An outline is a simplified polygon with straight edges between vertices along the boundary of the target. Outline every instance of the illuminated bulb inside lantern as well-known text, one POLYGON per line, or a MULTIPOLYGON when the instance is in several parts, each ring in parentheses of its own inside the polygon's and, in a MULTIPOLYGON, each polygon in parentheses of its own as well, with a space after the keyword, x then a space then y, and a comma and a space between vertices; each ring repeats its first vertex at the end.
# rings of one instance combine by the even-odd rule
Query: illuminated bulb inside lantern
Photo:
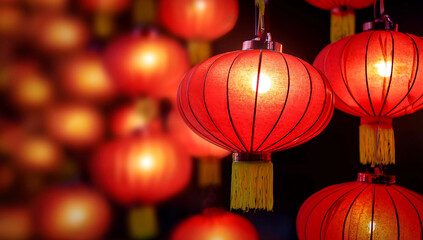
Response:
POLYGON ((52 41, 59 41, 61 44, 66 45, 70 45, 77 41, 78 37, 77 35, 78 33, 76 29, 74 24, 69 22, 56 22, 58 23, 53 23, 50 29, 49 28, 49 33, 51 37, 52 41))
POLYGON ((151 156, 144 156, 139 160, 138 165, 139 163, 139 168, 142 170, 147 171, 152 169, 153 165, 153 160, 151 156))
POLYGON ((199 11, 203 11, 204 10, 206 6, 206 2, 203 0, 198 0, 193 4, 195 4, 195 8, 199 11))
MULTIPOLYGON (((271 81, 269 77, 265 74, 264 73, 260 73, 259 78, 259 82, 258 93, 264 93, 271 89, 271 81)), ((254 75, 252 79, 252 87, 253 91, 256 91, 257 83, 257 75, 254 75)))
POLYGON ((225 240, 220 236, 213 236, 209 239, 212 240, 225 240))
POLYGON ((376 225, 375 222, 371 221, 369 223, 369 233, 372 234, 370 233, 374 232, 375 226, 376 225))
POLYGON ((87 217, 87 213, 85 208, 83 206, 76 204, 72 204, 74 205, 69 206, 66 213, 66 218, 69 224, 74 225, 79 225, 84 222, 87 217))
POLYGON ((375 65, 376 69, 377 67, 378 73, 379 75, 383 77, 389 77, 391 76, 392 66, 392 62, 380 62, 376 64, 375 65))

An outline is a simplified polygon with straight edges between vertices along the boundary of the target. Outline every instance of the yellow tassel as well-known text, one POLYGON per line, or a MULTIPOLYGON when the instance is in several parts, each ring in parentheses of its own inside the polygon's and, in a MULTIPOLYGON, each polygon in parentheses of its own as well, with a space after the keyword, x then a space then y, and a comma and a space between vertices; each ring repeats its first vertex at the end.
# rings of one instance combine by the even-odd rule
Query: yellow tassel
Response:
POLYGON ((192 41, 188 41, 188 47, 187 45, 191 65, 194 65, 210 57, 211 53, 211 46, 210 42, 203 40, 190 40, 192 41))
POLYGON ((270 161, 266 162, 262 161, 258 162, 248 161, 241 161, 239 162, 233 162, 232 167, 231 196, 231 202, 230 209, 241 209, 244 211, 249 211, 249 209, 263 209, 271 212, 273 208, 273 165, 270 161))
POLYGON ((337 9, 332 10, 331 15, 331 25, 330 38, 331 42, 335 42, 343 38, 354 34, 355 32, 355 14, 353 10, 342 11, 339 8, 337 9))
POLYGON ((134 1, 133 10, 133 21, 135 25, 150 25, 155 23, 156 21, 157 10, 156 1, 158 0, 136 0, 134 1))
POLYGON ((203 187, 202 188, 210 186, 220 186, 221 184, 221 171, 220 162, 218 158, 210 157, 206 158, 205 156, 204 158, 200 158, 198 162, 198 183, 199 187, 203 187))
POLYGON ((113 17, 111 14, 105 13, 99 13, 94 16, 93 24, 94 26, 94 32, 96 36, 102 38, 106 38, 113 34, 114 28, 114 24, 113 17))
POLYGON ((359 129, 359 134, 360 160, 361 164, 369 164, 373 167, 380 164, 384 165, 395 164, 395 146, 394 133, 392 127, 380 126, 376 124, 362 124, 359 129), (377 139, 379 133, 379 141, 377 139))
POLYGON ((135 208, 130 211, 129 216, 129 228, 130 234, 132 239, 148 239, 156 237, 158 233, 158 228, 157 219, 154 207, 138 207, 140 208, 135 208))

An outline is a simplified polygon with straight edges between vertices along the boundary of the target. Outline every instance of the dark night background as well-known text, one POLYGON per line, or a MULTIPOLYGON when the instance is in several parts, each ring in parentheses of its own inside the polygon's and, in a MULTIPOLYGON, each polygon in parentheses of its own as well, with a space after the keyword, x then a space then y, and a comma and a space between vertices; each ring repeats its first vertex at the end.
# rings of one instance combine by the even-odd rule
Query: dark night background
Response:
MULTIPOLYGON (((274 165, 274 212, 236 212, 246 217, 256 226, 262 240, 297 240, 295 227, 296 215, 301 205, 309 196, 325 187, 335 184, 355 180, 358 172, 366 170, 359 163, 359 118, 336 110, 327 128, 319 135, 305 144, 285 151, 272 154, 272 161, 274 165)), ((330 13, 310 5, 303 0, 270 0, 270 4, 266 11, 270 16, 270 31, 274 40, 282 44, 284 52, 298 57, 310 63, 322 48, 329 43, 330 13)), ((221 206, 229 211, 229 204, 231 169, 231 157, 226 157, 223 162, 222 171, 223 178, 222 187, 218 189, 199 189, 196 185, 196 172, 189 186, 177 196, 157 206, 160 228, 160 239, 167 239, 175 224, 191 215, 200 213, 205 206, 221 206)), ((396 166, 388 166, 388 172, 397 175, 397 184, 423 194, 423 111, 392 120, 395 132, 396 150, 396 166)), ((254 38, 254 0, 240 0, 240 9, 238 21, 234 29, 223 37, 213 42, 213 54, 217 54, 240 49, 243 41, 254 38)), ((399 31, 423 37, 423 2, 419 0, 402 1, 386 0, 385 5, 386 11, 399 26, 399 31)), ((126 208, 113 204, 114 219, 106 239, 126 239, 126 208)), ((373 19, 373 8, 356 10, 356 29, 360 33, 362 24, 373 19)), ((120 32, 129 31, 132 27, 127 16, 121 14, 118 27, 120 32)), ((1 110, 12 118, 18 119, 3 98, 1 110)), ((85 182, 90 182, 90 177, 86 172, 79 177, 85 182)), ((25 55, 35 54, 22 48, 20 54, 25 55)), ((74 159, 86 157, 83 152, 74 159)))

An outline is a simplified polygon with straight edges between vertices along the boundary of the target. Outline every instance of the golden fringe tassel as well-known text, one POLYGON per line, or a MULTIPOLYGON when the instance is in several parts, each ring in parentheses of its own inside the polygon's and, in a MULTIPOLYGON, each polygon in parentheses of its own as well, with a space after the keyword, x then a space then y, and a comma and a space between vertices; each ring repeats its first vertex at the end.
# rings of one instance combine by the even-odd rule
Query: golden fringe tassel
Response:
POLYGON ((135 208, 130 210, 129 217, 129 229, 130 235, 132 239, 148 239, 156 237, 158 233, 158 227, 156 213, 154 207, 141 207, 135 208))
POLYGON ((106 38, 110 36, 114 31, 114 25, 113 16, 107 13, 99 13, 94 16, 93 24, 95 37, 96 36, 102 38, 106 38))
POLYGON ((354 11, 351 10, 343 12, 341 11, 334 12, 334 10, 331 14, 331 22, 330 39, 332 43, 337 41, 343 38, 354 34, 355 32, 355 15, 354 11))
POLYGON ((211 157, 209 158, 201 158, 198 162, 198 183, 199 187, 203 187, 202 188, 210 186, 220 186, 221 184, 221 168, 219 159, 211 157))
POLYGON ((392 128, 380 127, 379 125, 379 130, 377 124, 368 125, 364 124, 359 127, 359 134, 360 160, 361 164, 370 164, 373 166, 377 165, 382 164, 382 165, 395 164, 395 147, 394 132, 392 128), (379 131, 379 141, 377 144, 378 131, 379 131), (377 150, 376 152, 376 146, 378 143, 377 150))
POLYGON ((150 25, 155 23, 156 22, 157 14, 157 10, 156 1, 158 0, 134 0, 133 7, 132 5, 133 13, 133 21, 135 25, 150 25))
POLYGON ((188 42, 188 47, 187 45, 191 65, 194 65, 210 57, 211 53, 211 46, 210 42, 202 40, 191 40, 189 41, 188 42))
POLYGON ((264 209, 268 211, 273 211, 273 166, 272 162, 250 162, 248 161, 240 162, 233 162, 232 167, 231 192, 231 200, 230 209, 241 209, 244 211, 249 211, 249 209, 264 209))

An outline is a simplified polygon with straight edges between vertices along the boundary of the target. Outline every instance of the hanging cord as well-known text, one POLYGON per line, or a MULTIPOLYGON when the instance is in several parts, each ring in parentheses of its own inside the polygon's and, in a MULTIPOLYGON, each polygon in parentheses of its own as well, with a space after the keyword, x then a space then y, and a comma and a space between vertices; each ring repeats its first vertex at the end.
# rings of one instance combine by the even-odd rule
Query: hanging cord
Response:
POLYGON ((255 14, 256 21, 255 24, 255 33, 256 37, 257 37, 264 40, 267 36, 266 37, 265 20, 265 10, 267 3, 268 5, 268 0, 255 0, 255 7, 256 5, 255 14))
POLYGON ((386 29, 384 30, 390 30, 392 29, 397 30, 397 25, 395 25, 388 14, 386 14, 384 0, 375 0, 374 3, 374 18, 376 23, 383 23, 385 24, 384 28, 386 29), (378 3, 379 1, 379 5, 378 7, 378 3))

